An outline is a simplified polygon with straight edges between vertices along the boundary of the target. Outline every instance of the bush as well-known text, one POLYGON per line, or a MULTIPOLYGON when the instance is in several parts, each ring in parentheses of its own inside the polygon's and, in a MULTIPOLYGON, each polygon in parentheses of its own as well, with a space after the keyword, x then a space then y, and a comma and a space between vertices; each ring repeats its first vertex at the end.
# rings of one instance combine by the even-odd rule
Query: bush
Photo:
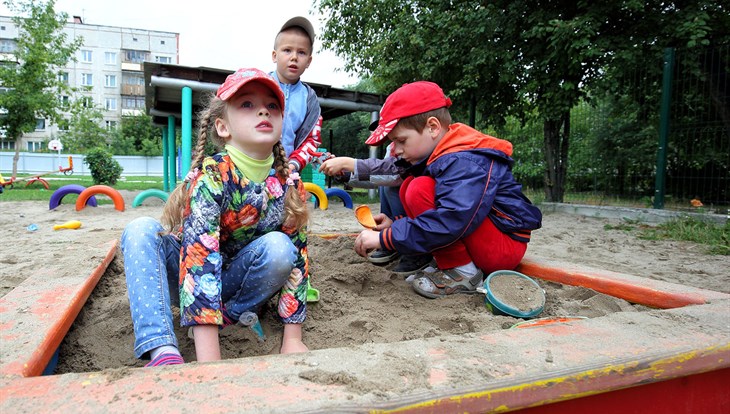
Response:
POLYGON ((94 148, 86 152, 85 162, 89 167, 93 180, 95 184, 101 184, 113 186, 121 176, 123 169, 119 163, 112 158, 112 154, 102 148, 94 148))

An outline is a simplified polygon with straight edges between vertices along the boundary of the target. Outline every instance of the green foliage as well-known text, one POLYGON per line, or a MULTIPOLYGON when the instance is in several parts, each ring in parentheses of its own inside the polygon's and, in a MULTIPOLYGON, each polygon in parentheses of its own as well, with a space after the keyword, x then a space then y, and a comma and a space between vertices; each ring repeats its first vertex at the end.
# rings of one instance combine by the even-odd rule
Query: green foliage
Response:
POLYGON ((111 157, 113 155, 103 148, 93 148, 86 153, 85 162, 88 166, 95 184, 101 184, 113 186, 121 176, 123 169, 119 163, 111 157))
MULTIPOLYGON (((630 77, 637 68, 651 67, 656 73, 661 73, 662 52, 665 47, 719 44, 730 40, 730 13, 718 2, 711 0, 688 2, 643 1, 537 2, 508 0, 444 2, 425 0, 319 0, 318 9, 325 19, 321 36, 323 48, 332 50, 345 60, 347 70, 371 77, 378 92, 389 93, 403 83, 426 79, 437 82, 454 101, 453 112, 457 121, 465 119, 472 104, 478 115, 477 126, 499 129, 513 116, 521 123, 534 119, 544 133, 542 143, 530 142, 533 148, 540 148, 543 154, 546 196, 549 201, 562 201, 564 181, 572 160, 569 154, 572 143, 571 112, 575 106, 601 96, 607 91, 630 96, 637 104, 637 116, 644 115, 654 101, 641 98, 628 82, 615 82, 630 77)), ((608 134, 616 131, 627 150, 612 154, 612 166, 627 174, 635 163, 646 170, 651 165, 624 158, 632 146, 641 157, 655 151, 643 151, 653 131, 629 125, 627 121, 607 130, 602 139, 608 145, 616 137, 608 134), (634 142, 627 141, 631 134, 638 134, 634 142)), ((538 175, 528 167, 517 163, 516 172, 534 178, 538 175)), ((581 140, 601 141, 582 132, 581 140)), ((585 153, 579 156, 581 162, 589 159, 585 153)), ((583 162, 580 168, 589 168, 589 162, 583 162)))
MULTIPOLYGON (((12 19, 18 27, 17 47, 14 53, 17 64, 8 64, 0 65, 0 84, 10 89, 0 95, 0 106, 6 114, 0 118, 0 127, 5 129, 8 139, 17 140, 25 133, 34 131, 37 118, 45 118, 56 122, 60 119, 59 111, 60 101, 56 98, 63 93, 70 93, 73 89, 58 79, 58 68, 65 66, 82 43, 83 39, 79 37, 69 42, 63 28, 68 16, 64 13, 56 14, 54 10, 55 1, 51 0, 47 2, 32 0, 17 3, 6 0, 5 5, 17 15, 12 19)), ((17 172, 17 166, 13 165, 13 172, 17 172)), ((16 144, 16 154, 19 148, 16 144)))
POLYGON ((123 116, 120 124, 118 128, 111 132, 111 149, 114 154, 119 155, 130 155, 159 156, 162 154, 160 129, 153 125, 151 117, 145 114, 130 116, 123 116))
POLYGON ((91 149, 98 147, 107 147, 108 131, 100 125, 103 121, 103 115, 101 109, 90 104, 90 99, 82 98, 72 102, 67 109, 70 113, 70 119, 68 122, 68 130, 62 136, 65 151, 73 153, 83 153, 91 149))

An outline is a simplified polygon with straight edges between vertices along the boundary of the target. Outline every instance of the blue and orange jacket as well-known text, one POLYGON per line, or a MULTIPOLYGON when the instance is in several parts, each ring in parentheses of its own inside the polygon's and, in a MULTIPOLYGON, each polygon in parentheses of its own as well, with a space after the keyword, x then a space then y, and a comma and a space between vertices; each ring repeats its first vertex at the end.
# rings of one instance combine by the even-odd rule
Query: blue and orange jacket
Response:
POLYGON ((541 228, 542 213, 522 192, 522 187, 512 175, 512 143, 484 134, 464 124, 456 123, 449 126, 449 130, 439 142, 429 157, 408 170, 414 175, 427 175, 435 180, 436 209, 425 212, 415 218, 404 218, 394 221, 391 227, 382 231, 380 235, 381 246, 386 249, 396 250, 403 254, 417 254, 429 252, 445 247, 471 234, 487 219, 491 220, 500 231, 521 242, 529 242, 531 231, 541 228))

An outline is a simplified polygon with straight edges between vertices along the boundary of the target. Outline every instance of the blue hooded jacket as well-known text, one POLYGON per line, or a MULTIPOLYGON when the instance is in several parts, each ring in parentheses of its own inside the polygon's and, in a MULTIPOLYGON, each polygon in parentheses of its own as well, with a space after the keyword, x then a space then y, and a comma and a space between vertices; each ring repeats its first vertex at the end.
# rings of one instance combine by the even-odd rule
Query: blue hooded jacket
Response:
POLYGON ((435 180, 436 209, 425 212, 415 218, 404 218, 394 221, 391 227, 382 231, 380 235, 381 246, 385 249, 396 250, 403 254, 421 254, 445 247, 471 234, 487 219, 491 220, 500 231, 521 242, 529 242, 531 231, 541 228, 542 213, 522 192, 522 187, 512 175, 512 144, 505 140, 489 136, 463 124, 456 123, 451 125, 430 156, 408 170, 413 175, 427 175, 435 180))

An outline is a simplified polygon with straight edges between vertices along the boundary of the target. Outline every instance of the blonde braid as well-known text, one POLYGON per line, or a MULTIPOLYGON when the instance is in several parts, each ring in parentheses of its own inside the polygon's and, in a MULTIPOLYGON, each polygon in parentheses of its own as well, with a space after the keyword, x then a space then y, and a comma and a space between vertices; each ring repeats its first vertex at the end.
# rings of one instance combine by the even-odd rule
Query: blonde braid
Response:
MULTIPOLYGON (((187 173, 185 178, 170 194, 164 207, 161 219, 162 222, 169 232, 175 232, 182 225, 183 215, 188 202, 187 195, 187 185, 190 179, 187 173)), ((209 107, 199 113, 199 131, 197 143, 193 152, 195 155, 191 163, 190 171, 202 167, 202 163, 205 156, 205 148, 209 135, 210 121, 218 108, 213 99, 210 103, 209 107)), ((215 132, 216 138, 220 139, 215 132)))
MULTIPOLYGON (((289 227, 299 229, 306 225, 309 219, 309 211, 305 202, 299 194, 299 189, 289 185, 285 198, 284 210, 285 212, 285 227, 289 227)), ((277 172, 285 179, 289 177, 290 173, 288 165, 288 159, 286 156, 285 150, 281 142, 277 142, 274 146, 273 153, 275 159, 274 166, 277 172)), ((302 186, 301 180, 297 185, 302 186)))

